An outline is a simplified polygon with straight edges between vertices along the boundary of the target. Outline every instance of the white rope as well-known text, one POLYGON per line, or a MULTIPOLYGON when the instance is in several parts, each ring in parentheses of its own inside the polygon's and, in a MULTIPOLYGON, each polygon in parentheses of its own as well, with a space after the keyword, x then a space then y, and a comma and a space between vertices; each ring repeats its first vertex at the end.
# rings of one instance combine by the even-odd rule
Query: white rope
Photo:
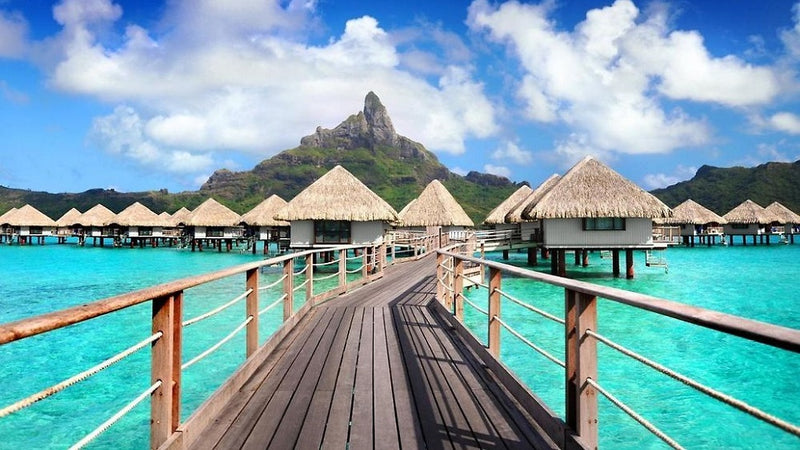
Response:
POLYGON ((351 271, 346 271, 347 274, 354 274, 362 271, 365 266, 363 265, 360 266, 360 267, 351 271))
POLYGON ((292 291, 296 291, 303 287, 307 284, 308 284, 309 280, 310 279, 306 279, 305 281, 292 289, 292 291))
POLYGON ((454 292, 454 289, 448 286, 448 285, 443 279, 439 279, 437 276, 438 281, 441 283, 444 288, 451 292, 454 292))
POLYGON ((320 281, 330 279, 335 277, 339 275, 339 273, 338 272, 322 277, 315 278, 314 281, 320 281))
POLYGON ((668 376, 709 396, 763 421, 781 429, 796 436, 800 436, 800 427, 785 421, 748 404, 742 401, 704 385, 686 376, 676 372, 660 364, 646 358, 617 344, 605 337, 591 330, 587 330, 586 333, 614 349, 668 376))
POLYGON ((454 270, 444 265, 440 264, 439 267, 440 267, 448 272, 453 273, 454 273, 454 270))
POLYGON ((661 440, 674 449, 685 449, 683 447, 643 417, 615 397, 610 393, 606 391, 593 380, 591 378, 587 378, 586 382, 593 387, 615 405, 661 440))
POLYGON ((478 311, 488 316, 489 315, 488 311, 485 310, 480 307, 476 304, 471 301, 466 297, 462 295, 462 299, 468 304, 478 311))
POLYGON ((297 272, 292 272, 293 276, 298 276, 304 274, 308 268, 309 267, 307 263, 301 270, 297 272))
POLYGON ((106 421, 71 447, 69 450, 77 450, 82 448, 95 439, 101 434, 107 430, 117 422, 121 418, 147 398, 162 385, 162 381, 158 379, 155 383, 106 421))
POLYGON ((194 318, 186 320, 182 324, 183 327, 187 327, 193 324, 208 318, 224 310, 233 305, 244 298, 248 295, 253 292, 253 289, 248 289, 244 293, 225 304, 194 318))
POLYGON ((67 388, 90 377, 116 363, 128 356, 145 347, 164 335, 159 331, 144 340, 91 368, 55 385, 45 389, 0 410, 0 418, 4 417, 8 415, 30 406, 35 403, 67 388))
POLYGON ((314 263, 313 266, 316 267, 321 267, 338 263, 340 260, 341 259, 336 259, 334 260, 329 262, 323 263, 314 263))
POLYGON ((512 334, 536 351, 549 360, 566 369, 565 363, 561 361, 543 349, 534 344, 529 340, 523 336, 495 315, 493 319, 497 321, 512 334))
POLYGON ((484 283, 478 282, 473 282, 475 285, 483 287, 486 289, 489 289, 489 285, 484 283))
POLYGON ((253 316, 251 315, 242 323, 235 329, 220 341, 197 356, 189 361, 185 363, 181 366, 181 369, 184 370, 188 368, 197 362, 209 355, 231 339, 242 329, 253 320, 253 316))
POLYGON ((509 300, 527 309, 537 313, 544 317, 563 325, 565 325, 565 320, 553 315, 533 306, 523 302, 508 294, 499 289, 494 290, 509 300))
POLYGON ((359 260, 363 258, 363 255, 355 255, 357 256, 349 257, 345 257, 346 261, 357 260, 357 259, 359 260))
POLYGON ((259 287, 259 291, 269 289, 277 285, 288 277, 285 273, 283 276, 274 282, 268 285, 261 287, 259 287))
POLYGON ((274 302, 258 312, 259 316, 265 313, 280 303, 289 296, 286 294, 284 294, 274 302))

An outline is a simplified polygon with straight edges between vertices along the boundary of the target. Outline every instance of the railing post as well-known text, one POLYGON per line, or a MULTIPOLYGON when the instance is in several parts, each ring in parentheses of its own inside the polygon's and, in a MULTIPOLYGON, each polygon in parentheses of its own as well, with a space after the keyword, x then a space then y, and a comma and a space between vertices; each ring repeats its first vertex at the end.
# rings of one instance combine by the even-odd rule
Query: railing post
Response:
POLYGON ((166 441, 177 428, 180 420, 180 401, 182 314, 182 305, 183 291, 153 299, 152 304, 152 333, 162 332, 162 336, 152 344, 151 357, 151 384, 161 380, 162 384, 151 396, 151 411, 150 444, 152 448, 157 448, 166 441))
POLYGON ((453 294, 454 298, 455 316, 457 320, 463 322, 463 277, 464 261, 460 258, 455 261, 454 273, 455 271, 454 288, 454 292, 453 294))
POLYGON ((449 269, 446 273, 446 278, 448 286, 444 293, 445 299, 445 306, 448 311, 452 311, 453 305, 454 283, 453 269, 454 267, 454 257, 448 257, 449 264, 448 269, 449 269))
POLYGON ((311 302, 313 295, 313 273, 314 253, 309 253, 305 258, 306 267, 305 272, 306 281, 307 281, 305 289, 305 299, 307 303, 311 302))
POLYGON ((339 252, 339 287, 343 287, 346 286, 347 280, 347 250, 342 248, 339 252))
POLYGON ((488 347, 489 351, 494 357, 499 358, 500 350, 500 324, 495 318, 500 316, 501 297, 499 291, 501 288, 501 282, 502 276, 500 270, 490 266, 489 288, 488 329, 488 347))
POLYGON ((436 260, 437 258, 436 276, 437 280, 436 281, 436 298, 440 303, 444 304, 444 300, 443 296, 444 292, 444 288, 442 284, 443 275, 443 271, 442 264, 443 266, 444 257, 442 253, 437 253, 436 260))
POLYGON ((293 274, 294 258, 293 257, 284 261, 283 275, 285 276, 283 284, 283 288, 285 296, 283 307, 283 320, 285 321, 293 314, 293 279, 294 275, 293 274))
POLYGON ((254 353, 258 347, 259 336, 258 335, 258 322, 259 296, 258 292, 259 282, 259 268, 246 271, 246 289, 251 291, 246 298, 246 317, 253 317, 246 327, 246 356, 248 357, 254 353))
POLYGON ((386 267, 387 244, 384 242, 379 246, 378 265, 378 272, 383 274, 386 267))
POLYGON ((596 341, 587 334, 586 330, 597 330, 597 322, 596 297, 591 295, 565 289, 566 321, 566 423, 581 439, 588 448, 595 450, 598 446, 598 402, 596 389, 585 381, 589 378, 597 381, 597 360, 596 341))
POLYGON ((369 271, 369 261, 367 252, 368 248, 366 245, 362 250, 362 277, 365 281, 368 277, 369 271))

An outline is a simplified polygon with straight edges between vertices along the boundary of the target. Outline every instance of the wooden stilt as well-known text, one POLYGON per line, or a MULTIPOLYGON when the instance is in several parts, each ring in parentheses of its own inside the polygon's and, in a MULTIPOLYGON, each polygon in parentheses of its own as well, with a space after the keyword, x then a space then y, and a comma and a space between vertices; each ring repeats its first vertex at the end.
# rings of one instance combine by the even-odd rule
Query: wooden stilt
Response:
POLYGON ((583 267, 587 267, 589 264, 589 254, 588 250, 584 249, 583 251, 582 249, 582 257, 583 255, 582 265, 583 267))
POLYGON ((617 249, 613 249, 612 252, 613 272, 613 276, 618 277, 620 274, 620 257, 619 250, 617 249))
POLYGON ((551 274, 553 275, 558 275, 557 258, 554 258, 556 257, 550 259, 551 267, 551 274))
POLYGON ((565 255, 566 251, 562 249, 557 251, 558 267, 558 275, 564 277, 566 277, 566 272, 565 255))
POLYGON ((581 250, 577 249, 575 250, 574 251, 574 263, 577 267, 578 266, 581 264, 581 250))
POLYGON ((634 278, 634 270, 633 253, 633 249, 626 249, 626 279, 630 279, 634 278))
POLYGON ((506 250, 503 250, 502 255, 503 260, 508 260, 509 258, 509 252, 506 248, 506 250))
POLYGON ((537 264, 537 249, 534 247, 529 247, 527 250, 527 262, 529 266, 536 266, 537 264))

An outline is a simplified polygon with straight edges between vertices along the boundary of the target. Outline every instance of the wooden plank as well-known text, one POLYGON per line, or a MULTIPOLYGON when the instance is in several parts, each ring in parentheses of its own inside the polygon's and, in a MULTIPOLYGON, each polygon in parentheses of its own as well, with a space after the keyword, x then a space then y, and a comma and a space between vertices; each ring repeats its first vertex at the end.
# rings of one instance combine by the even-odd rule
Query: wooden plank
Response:
POLYGON ((374 326, 373 308, 365 308, 362 325, 361 338, 359 342, 358 358, 356 368, 351 419, 349 443, 351 447, 361 449, 373 447, 373 341, 374 337, 373 330, 374 326))
POLYGON ((373 308, 374 317, 373 332, 374 339, 372 368, 373 374, 373 393, 374 438, 375 448, 395 449, 399 447, 398 422, 396 417, 390 363, 388 352, 386 325, 385 315, 389 315, 388 308, 373 308))

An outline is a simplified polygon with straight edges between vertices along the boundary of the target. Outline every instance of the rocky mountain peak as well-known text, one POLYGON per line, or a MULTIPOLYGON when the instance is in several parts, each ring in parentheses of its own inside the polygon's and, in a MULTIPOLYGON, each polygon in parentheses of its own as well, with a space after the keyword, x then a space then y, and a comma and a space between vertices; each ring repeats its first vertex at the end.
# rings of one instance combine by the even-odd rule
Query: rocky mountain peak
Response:
POLYGON ((377 95, 370 91, 365 98, 364 113, 365 118, 368 125, 374 134, 384 136, 388 138, 396 135, 392 122, 385 107, 381 102, 377 95))

